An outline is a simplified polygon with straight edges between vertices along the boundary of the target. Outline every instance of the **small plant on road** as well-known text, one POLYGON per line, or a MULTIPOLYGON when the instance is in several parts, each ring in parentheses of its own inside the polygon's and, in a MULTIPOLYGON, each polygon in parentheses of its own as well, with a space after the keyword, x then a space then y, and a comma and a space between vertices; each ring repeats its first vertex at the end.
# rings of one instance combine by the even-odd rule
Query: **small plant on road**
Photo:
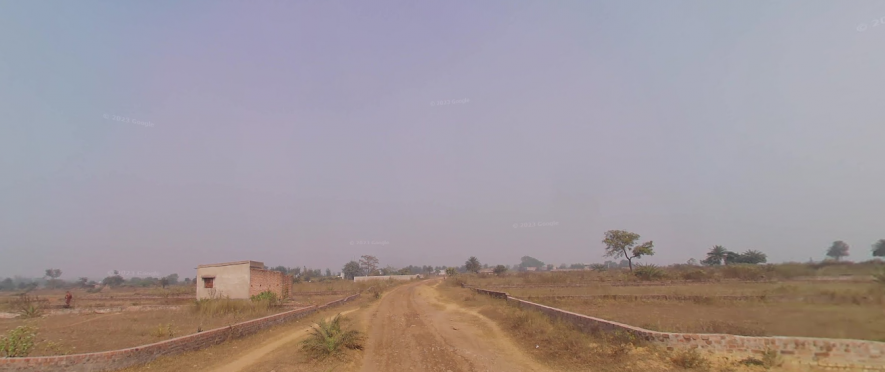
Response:
POLYGON ((27 357, 34 346, 34 341, 36 337, 36 328, 29 326, 20 326, 10 331, 0 339, 0 357, 8 358, 11 357, 27 357))
POLYGON ((342 322, 345 318, 338 314, 332 320, 328 322, 324 319, 319 321, 312 329, 310 336, 301 343, 301 349, 314 359, 324 359, 330 356, 340 356, 346 349, 355 350, 362 350, 363 346, 362 342, 364 338, 359 331, 353 330, 346 330, 342 328, 342 322))

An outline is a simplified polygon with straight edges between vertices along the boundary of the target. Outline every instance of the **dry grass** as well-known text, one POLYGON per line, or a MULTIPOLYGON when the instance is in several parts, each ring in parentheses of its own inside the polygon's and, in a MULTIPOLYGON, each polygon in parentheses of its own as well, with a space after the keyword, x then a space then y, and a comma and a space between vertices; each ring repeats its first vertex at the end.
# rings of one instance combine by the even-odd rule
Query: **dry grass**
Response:
POLYGON ((202 308, 191 306, 178 310, 168 311, 154 311, 124 312, 105 314, 72 314, 56 315, 33 319, 0 319, 0 335, 20 325, 31 325, 37 328, 37 341, 31 356, 37 356, 79 353, 111 350, 147 344, 170 338, 195 333, 199 330, 207 330, 269 315, 285 309, 256 306, 240 300, 237 304, 219 304, 207 305, 202 308))
POLYGON ((659 331, 694 333, 721 333, 754 336, 766 335, 881 340, 885 339, 885 313, 879 305, 860 305, 814 304, 787 302, 718 302, 704 303, 657 301, 563 300, 540 299, 535 301, 547 305, 578 313, 659 331))
MULTIPOLYGON (((298 332, 307 335, 306 328, 317 321, 366 303, 366 298, 362 297, 341 307, 329 309, 264 330, 256 334, 197 351, 170 357, 163 357, 148 364, 125 369, 119 372, 143 372, 214 371, 240 358, 245 354, 279 338, 298 332)), ((298 340, 294 340, 263 357, 254 364, 245 368, 244 372, 288 371, 287 372, 327 371, 346 372, 358 370, 358 351, 352 351, 354 360, 343 362, 337 358, 331 358, 321 361, 313 361, 298 350, 298 340)))
MULTIPOLYGON (((588 334, 578 331, 571 325, 553 320, 539 312, 520 309, 504 301, 481 295, 474 296, 469 294, 467 289, 460 289, 454 286, 438 286, 439 290, 445 297, 461 306, 472 308, 499 324, 522 350, 539 361, 561 371, 586 371, 590 365, 595 372, 634 371, 688 371, 725 372, 764 371, 763 367, 740 362, 728 356, 696 353, 686 350, 669 352, 634 339, 626 334, 588 334)), ((765 364, 774 366, 771 371, 793 371, 816 372, 824 370, 814 367, 779 366, 779 361, 766 359, 765 364)))
MULTIPOLYGON (((549 273, 524 273, 502 278, 481 278, 464 275, 460 278, 477 287, 491 287, 495 284, 507 283, 514 286, 525 285, 530 287, 499 289, 513 296, 579 313, 660 331, 699 333, 723 333, 754 336, 769 335, 859 339, 885 341, 885 311, 881 310, 885 302, 885 287, 878 282, 823 281, 753 282, 722 281, 646 286, 617 286, 600 278, 622 278, 623 272, 553 272, 549 273), (579 296, 583 295, 649 295, 704 296, 693 301, 583 299, 553 298, 544 296, 579 296), (761 296, 762 299, 735 301, 723 299, 716 296, 761 296), (555 286, 536 287, 538 281, 562 283, 555 286)), ((875 264, 859 265, 824 265, 818 271, 852 268, 873 269, 875 264)), ((809 265, 796 264, 792 265, 777 265, 777 270, 809 270, 809 265)), ((718 273, 735 268, 719 268, 718 273)), ((670 272, 682 270, 670 268, 670 272)))

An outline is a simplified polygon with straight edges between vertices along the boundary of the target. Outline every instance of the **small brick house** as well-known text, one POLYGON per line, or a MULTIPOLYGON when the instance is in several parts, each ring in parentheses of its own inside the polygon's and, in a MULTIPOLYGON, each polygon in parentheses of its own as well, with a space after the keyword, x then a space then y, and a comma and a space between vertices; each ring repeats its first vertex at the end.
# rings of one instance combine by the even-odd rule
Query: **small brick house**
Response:
POLYGON ((201 265, 197 266, 196 287, 196 299, 201 299, 226 297, 232 299, 247 299, 262 292, 270 290, 283 299, 288 298, 291 288, 292 276, 275 271, 265 270, 263 262, 251 261, 238 261, 234 262, 201 265))

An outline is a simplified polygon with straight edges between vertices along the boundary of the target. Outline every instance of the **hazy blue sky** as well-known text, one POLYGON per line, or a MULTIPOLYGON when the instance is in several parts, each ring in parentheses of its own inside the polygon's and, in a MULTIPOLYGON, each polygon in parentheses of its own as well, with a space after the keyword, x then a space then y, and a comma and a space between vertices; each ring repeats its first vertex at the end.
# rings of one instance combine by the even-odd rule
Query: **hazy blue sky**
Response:
POLYGON ((460 265, 472 254, 485 263, 516 263, 526 254, 550 263, 601 262, 603 231, 625 228, 655 242, 657 254, 645 262, 674 263, 702 257, 716 243, 733 250, 762 249, 772 261, 820 259, 833 240, 844 240, 852 246, 850 260, 868 260, 871 243, 885 237, 885 28, 885 1, 822 1, 309 1, 0 1, 0 276, 40 276, 46 267, 62 268, 64 278, 104 276, 109 269, 194 275, 197 264, 251 259, 277 265, 340 269, 346 261, 364 254, 375 254, 383 265, 460 265), (127 117, 153 126, 104 119, 105 114, 127 117), (514 223, 553 221, 556 226, 513 227, 514 223), (360 241, 385 241, 386 245, 359 245, 360 241), (464 98, 465 103, 435 104, 464 98))

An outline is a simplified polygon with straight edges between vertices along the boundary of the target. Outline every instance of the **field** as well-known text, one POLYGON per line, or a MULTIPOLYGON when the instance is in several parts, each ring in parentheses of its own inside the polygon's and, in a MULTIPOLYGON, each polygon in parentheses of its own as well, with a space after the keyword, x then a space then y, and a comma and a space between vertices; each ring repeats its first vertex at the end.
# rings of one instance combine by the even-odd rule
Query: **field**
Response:
POLYGON ((323 304, 367 288, 371 284, 342 281, 295 284, 291 298, 280 306, 272 306, 268 303, 230 300, 215 300, 200 304, 196 303, 194 287, 188 286, 175 286, 164 289, 156 288, 150 289, 117 288, 91 294, 83 290, 73 290, 73 309, 62 309, 65 290, 35 290, 27 294, 41 310, 42 316, 20 318, 15 302, 20 298, 11 293, 4 293, 0 298, 0 335, 20 326, 29 326, 37 328, 37 340, 30 356, 60 355, 111 350, 147 344, 232 324, 306 306, 323 304))
POLYGON ((752 336, 793 336, 855 339, 885 341, 885 285, 869 280, 866 275, 827 277, 816 275, 797 279, 781 280, 762 279, 752 282, 735 278, 725 278, 712 271, 706 280, 687 281, 671 279, 679 277, 679 273, 669 273, 670 281, 640 281, 630 277, 628 271, 606 272, 557 272, 507 275, 503 277, 485 277, 469 276, 464 279, 468 285, 508 292, 512 296, 578 313, 658 331, 696 333, 723 333, 752 336))

